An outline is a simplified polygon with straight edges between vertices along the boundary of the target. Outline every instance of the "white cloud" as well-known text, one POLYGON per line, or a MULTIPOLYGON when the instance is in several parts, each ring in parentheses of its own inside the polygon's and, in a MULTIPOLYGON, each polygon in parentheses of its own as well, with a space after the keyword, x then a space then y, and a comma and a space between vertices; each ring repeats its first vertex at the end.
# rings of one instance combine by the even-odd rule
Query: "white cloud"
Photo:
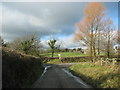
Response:
POLYGON ((41 19, 38 18, 33 16, 29 16, 29 21, 31 25, 36 26, 44 26, 44 24, 41 19))
MULTIPOLYGON (((61 48, 72 48, 70 47, 74 48, 78 48, 79 46, 79 48, 83 46, 80 44, 82 43, 78 42, 73 41, 74 35, 72 34, 68 36, 65 36, 57 38, 58 39, 56 43, 56 45, 61 45, 61 48)), ((44 48, 49 48, 48 44, 47 43, 50 39, 48 36, 47 39, 41 41, 41 42, 44 46, 44 48)))
POLYGON ((49 18, 47 17, 51 16, 51 14, 50 9, 46 8, 43 8, 41 11, 42 17, 45 18, 49 18))
POLYGON ((71 35, 64 37, 61 38, 61 40, 63 43, 63 48, 70 48, 73 47, 71 48, 79 47, 82 45, 78 42, 76 42, 72 39, 74 39, 74 35, 72 33, 71 35))
MULTIPOLYGON (((34 3, 27 2, 16 3, 18 2, 7 3, 7 2, 2 4, 3 10, 2 14, 1 13, 0 16, 2 15, 3 16, 2 24, 3 28, 3 33, 2 31, 3 37, 6 41, 10 41, 15 39, 16 37, 20 37, 31 34, 34 32, 36 32, 42 37, 51 35, 55 35, 59 34, 64 35, 66 36, 58 36, 63 42, 63 46, 64 48, 77 47, 82 46, 78 43, 73 42, 73 35, 72 35, 74 32, 74 24, 77 22, 79 22, 83 15, 83 10, 85 6, 88 3, 72 3, 68 2, 54 3, 47 3, 33 2, 34 3)), ((45 43, 45 40, 42 42, 45 43)))
POLYGON ((11 24, 11 23, 20 25, 23 24, 24 26, 26 19, 26 15, 24 15, 24 14, 17 11, 13 11, 8 8, 7 8, 3 6, 2 8, 3 12, 2 11, 3 18, 2 23, 3 25, 7 25, 11 24))
POLYGON ((70 35, 73 31, 74 23, 77 21, 75 20, 80 20, 77 18, 80 18, 82 10, 83 7, 85 3, 65 3, 17 3, 13 2, 15 3, 3 3, 2 6, 3 9, 1 10, 3 11, 2 14, 3 18, 2 23, 3 28, 2 30, 3 38, 7 40, 5 41, 9 41, 14 39, 17 37, 21 37, 25 35, 28 35, 34 32, 38 32, 40 35, 41 36, 55 34, 61 33, 62 34, 70 35), (81 12, 78 13, 77 9, 79 8, 81 12))

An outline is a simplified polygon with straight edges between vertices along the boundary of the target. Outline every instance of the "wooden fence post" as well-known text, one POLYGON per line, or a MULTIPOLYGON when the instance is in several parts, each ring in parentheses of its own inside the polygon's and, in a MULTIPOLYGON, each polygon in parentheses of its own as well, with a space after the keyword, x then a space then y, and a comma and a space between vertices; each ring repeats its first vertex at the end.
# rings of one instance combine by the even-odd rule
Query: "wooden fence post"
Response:
POLYGON ((113 60, 113 65, 115 65, 116 61, 117 60, 113 58, 112 62, 113 60))

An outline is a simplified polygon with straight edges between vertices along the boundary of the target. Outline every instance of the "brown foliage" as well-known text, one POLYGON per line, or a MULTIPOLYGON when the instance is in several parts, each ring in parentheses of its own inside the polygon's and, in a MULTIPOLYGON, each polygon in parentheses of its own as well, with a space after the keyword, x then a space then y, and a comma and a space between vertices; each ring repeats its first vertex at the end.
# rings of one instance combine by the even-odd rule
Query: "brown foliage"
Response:
MULTIPOLYGON (((92 58, 92 56, 96 57, 96 49, 98 53, 98 55, 100 55, 101 41, 102 41, 101 38, 103 32, 108 32, 111 30, 111 27, 113 23, 110 19, 111 18, 107 18, 106 20, 103 19, 105 15, 105 11, 106 9, 102 3, 98 2, 91 2, 93 3, 89 3, 84 10, 84 17, 80 22, 76 24, 77 29, 75 33, 75 40, 78 41, 82 40, 86 46, 87 46, 90 51, 90 55, 92 58)), ((111 36, 106 33, 107 35, 105 36, 111 36)), ((107 40, 106 37, 105 40, 107 40)), ((112 33, 109 33, 110 34, 112 33)))
POLYGON ((101 3, 94 3, 92 2, 91 4, 90 2, 84 10, 84 17, 80 22, 76 24, 77 30, 75 33, 75 40, 83 40, 88 44, 90 43, 88 43, 90 40, 91 34, 91 30, 96 28, 96 27, 100 26, 101 21, 104 15, 104 12, 105 8, 103 4, 101 3))
MULTIPOLYGON (((105 9, 104 5, 102 3, 98 2, 92 2, 91 4, 90 2, 84 10, 84 13, 87 18, 87 21, 88 19, 89 23, 93 23, 94 20, 96 20, 96 22, 101 20, 104 15, 104 12, 103 12, 105 9)), ((94 21, 94 23, 95 23, 95 22, 94 21)))

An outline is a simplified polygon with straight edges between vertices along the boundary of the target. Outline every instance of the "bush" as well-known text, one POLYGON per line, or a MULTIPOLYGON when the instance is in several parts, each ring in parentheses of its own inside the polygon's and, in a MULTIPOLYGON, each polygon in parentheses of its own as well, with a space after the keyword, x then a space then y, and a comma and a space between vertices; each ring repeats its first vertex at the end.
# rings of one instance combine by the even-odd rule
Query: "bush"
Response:
POLYGON ((68 63, 71 62, 86 62, 90 61, 90 57, 89 59, 86 55, 86 57, 70 57, 62 58, 61 61, 64 62, 68 63))
POLYGON ((15 51, 9 50, 11 49, 4 48, 0 48, 1 49, 2 49, 2 87, 5 88, 22 88, 29 87, 39 78, 42 73, 43 68, 42 67, 42 61, 41 63, 40 58, 35 57, 21 54, 21 53, 15 51))
POLYGON ((39 36, 35 33, 34 34, 25 36, 23 37, 17 38, 14 40, 10 42, 9 41, 8 47, 11 49, 16 50, 23 53, 30 55, 39 56, 40 50, 42 47, 42 46, 40 42, 39 36))
POLYGON ((40 57, 43 61, 43 63, 46 63, 52 60, 59 59, 58 57, 52 57, 54 58, 50 57, 44 57, 42 56, 40 57))

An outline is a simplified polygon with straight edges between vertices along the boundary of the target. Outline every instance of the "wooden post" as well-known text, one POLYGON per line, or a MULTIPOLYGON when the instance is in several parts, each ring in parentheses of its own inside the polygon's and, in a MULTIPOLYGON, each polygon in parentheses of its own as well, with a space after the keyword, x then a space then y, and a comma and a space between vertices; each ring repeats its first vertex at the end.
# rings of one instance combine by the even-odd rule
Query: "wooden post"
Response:
POLYGON ((101 65, 103 65, 103 61, 101 59, 101 65))
POLYGON ((113 65, 115 65, 116 59, 113 58, 113 65))
POLYGON ((103 65, 103 58, 101 58, 101 65, 103 65))

